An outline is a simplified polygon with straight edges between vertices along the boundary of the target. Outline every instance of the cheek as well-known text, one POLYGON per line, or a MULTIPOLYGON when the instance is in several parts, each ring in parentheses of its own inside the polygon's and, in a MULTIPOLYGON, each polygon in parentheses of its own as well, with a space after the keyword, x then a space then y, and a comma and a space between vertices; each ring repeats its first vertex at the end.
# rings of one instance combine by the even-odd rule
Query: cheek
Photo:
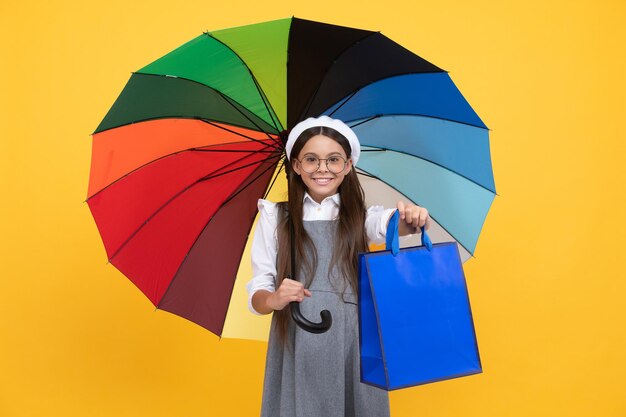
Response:
POLYGON ((344 180, 345 182, 345 177, 347 176, 343 175, 342 175, 337 177, 338 186, 342 184, 343 184, 344 180))

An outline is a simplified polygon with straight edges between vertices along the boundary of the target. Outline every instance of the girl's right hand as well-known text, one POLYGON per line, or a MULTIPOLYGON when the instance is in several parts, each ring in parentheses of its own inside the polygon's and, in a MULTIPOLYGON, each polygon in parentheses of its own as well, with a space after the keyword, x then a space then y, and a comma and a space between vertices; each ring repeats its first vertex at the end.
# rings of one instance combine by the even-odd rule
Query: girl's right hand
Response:
POLYGON ((268 297, 267 304, 274 310, 281 310, 291 302, 299 302, 303 301, 304 297, 311 297, 311 292, 307 289, 304 286, 301 282, 285 278, 277 290, 268 297))

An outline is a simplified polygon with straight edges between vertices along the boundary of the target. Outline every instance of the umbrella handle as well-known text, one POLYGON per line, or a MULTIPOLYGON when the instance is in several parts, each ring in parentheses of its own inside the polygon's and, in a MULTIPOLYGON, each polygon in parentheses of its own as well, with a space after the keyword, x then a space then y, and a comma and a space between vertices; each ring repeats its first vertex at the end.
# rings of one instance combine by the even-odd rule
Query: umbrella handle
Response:
POLYGON ((331 314, 328 310, 324 310, 320 312, 320 316, 322 321, 319 323, 315 323, 310 321, 302 315, 300 308, 300 304, 294 301, 290 303, 291 315, 296 324, 302 329, 311 333, 320 334, 325 332, 331 327, 332 323, 332 318, 331 314))
MULTIPOLYGON (((305 318, 301 312, 299 303, 294 301, 290 303, 291 315, 295 323, 302 329, 311 333, 318 334, 326 332, 332 326, 332 318, 331 313, 327 310, 320 311, 321 323, 316 323, 312 322, 305 318)), ((291 274, 288 274, 288 278, 297 281, 296 275, 296 252, 294 244, 295 239, 293 222, 289 219, 290 242, 291 262, 290 261, 291 274)))

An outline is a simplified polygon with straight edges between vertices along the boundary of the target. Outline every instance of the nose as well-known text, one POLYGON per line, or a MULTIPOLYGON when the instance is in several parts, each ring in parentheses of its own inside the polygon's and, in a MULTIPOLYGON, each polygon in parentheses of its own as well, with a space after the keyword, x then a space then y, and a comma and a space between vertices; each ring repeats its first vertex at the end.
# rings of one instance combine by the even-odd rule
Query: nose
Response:
POLYGON ((319 159, 318 171, 329 171, 327 163, 327 159, 319 159), (322 170, 322 161, 324 164, 324 170, 322 170))

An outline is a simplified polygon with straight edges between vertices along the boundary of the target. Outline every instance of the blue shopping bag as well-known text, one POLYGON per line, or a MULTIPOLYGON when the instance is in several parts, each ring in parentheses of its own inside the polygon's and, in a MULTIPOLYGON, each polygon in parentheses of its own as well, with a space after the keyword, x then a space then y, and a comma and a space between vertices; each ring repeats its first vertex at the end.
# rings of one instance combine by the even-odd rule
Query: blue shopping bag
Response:
POLYGON ((392 390, 479 373, 482 370, 461 259, 455 242, 432 244, 422 228, 422 246, 399 249, 398 240, 398 211, 390 219, 387 234, 387 250, 359 254, 359 289, 358 293, 361 370, 361 382, 388 390, 392 390))

